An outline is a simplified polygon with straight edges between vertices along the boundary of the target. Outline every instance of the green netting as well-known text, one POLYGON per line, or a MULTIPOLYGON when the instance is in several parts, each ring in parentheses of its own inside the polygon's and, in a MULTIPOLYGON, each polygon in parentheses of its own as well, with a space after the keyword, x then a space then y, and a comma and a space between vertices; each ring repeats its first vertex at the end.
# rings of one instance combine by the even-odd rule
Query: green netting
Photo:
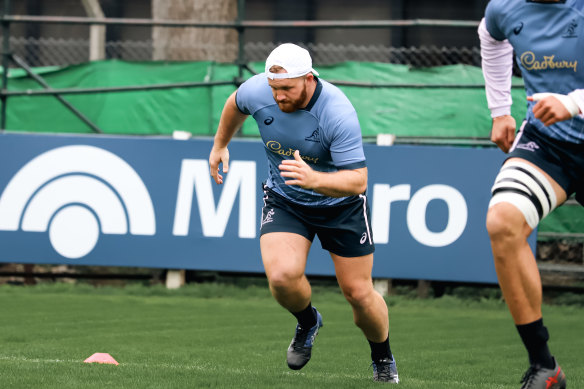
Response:
MULTIPOLYGON (((352 86, 340 86, 358 110, 364 136, 373 136, 380 133, 391 133, 400 136, 482 137, 488 136, 491 122, 483 88, 375 88, 352 86)), ((188 131, 197 135, 210 135, 214 133, 225 99, 235 90, 234 86, 221 86, 90 94, 63 96, 107 134, 170 134, 174 130, 188 131)), ((238 74, 238 68, 234 65, 209 62, 127 62, 113 60, 88 63, 58 69, 44 68, 41 75, 52 88, 90 88, 209 81, 232 81, 238 74)), ((482 71, 476 67, 460 65, 423 69, 413 69, 403 65, 349 62, 317 68, 325 80, 374 83, 409 84, 477 85, 483 83, 482 71)), ((7 108, 7 129, 19 131, 48 132, 90 132, 92 131, 52 96, 9 97, 7 108)), ((8 90, 43 89, 23 73, 11 70, 8 90)), ((520 88, 513 90, 514 103, 512 113, 519 122, 525 113, 525 92, 520 88)), ((258 130, 253 120, 247 120, 242 131, 243 135, 258 136, 258 130)), ((251 67, 260 72, 263 68, 263 63, 251 63, 251 67)), ((252 73, 246 72, 244 78, 250 77, 252 73)))
POLYGON ((557 234, 584 233, 584 207, 577 205, 565 204, 556 209, 541 222, 539 226, 539 231, 544 232, 548 232, 557 234))
MULTIPOLYGON (((179 88, 159 90, 70 95, 62 96, 106 133, 117 134, 170 134, 174 130, 183 130, 198 134, 209 134, 215 129, 211 120, 213 111, 221 109, 212 105, 214 93, 219 92, 219 88, 197 87, 199 88, 179 88)), ((188 82, 202 82, 213 78, 215 71, 219 66, 210 62, 182 63, 162 63, 158 62, 132 63, 117 61, 101 61, 62 68, 42 75, 46 82, 53 88, 87 88, 161 84, 188 82)), ((82 133, 92 132, 85 124, 52 96, 9 97, 7 108, 7 128, 11 130, 41 132, 67 132, 82 133)), ((10 77, 8 90, 42 89, 34 80, 23 76, 10 77)), ((231 66, 231 77, 221 78, 229 80, 237 73, 237 66, 231 66)))

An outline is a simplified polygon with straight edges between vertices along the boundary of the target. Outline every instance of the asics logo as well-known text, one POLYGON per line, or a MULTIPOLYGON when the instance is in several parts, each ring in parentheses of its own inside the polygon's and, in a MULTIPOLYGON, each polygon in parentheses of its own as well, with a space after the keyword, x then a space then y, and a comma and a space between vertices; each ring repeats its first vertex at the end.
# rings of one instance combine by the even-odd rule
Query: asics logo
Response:
POLYGON ((558 371, 555 376, 549 377, 546 380, 546 389, 550 389, 554 388, 557 383, 558 385, 558 378, 562 372, 561 368, 558 368, 558 371))
POLYGON ((315 330, 307 340, 305 343, 305 347, 312 347, 313 344, 316 336, 318 333, 318 322, 315 330))
POLYGON ((270 116, 271 117, 269 117, 264 120, 264 124, 269 125, 273 124, 274 118, 270 116))
POLYGON ((517 35, 520 33, 523 28, 524 25, 523 22, 520 22, 513 30, 514 34, 517 35))
POLYGON ((364 244, 366 242, 367 238, 367 232, 364 232, 360 240, 360 244, 364 244))

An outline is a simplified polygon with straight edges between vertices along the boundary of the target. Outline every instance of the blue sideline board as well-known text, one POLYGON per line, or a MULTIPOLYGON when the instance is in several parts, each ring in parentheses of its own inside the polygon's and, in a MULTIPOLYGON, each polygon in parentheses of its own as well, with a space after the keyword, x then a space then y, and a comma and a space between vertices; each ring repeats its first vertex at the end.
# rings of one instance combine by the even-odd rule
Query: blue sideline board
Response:
MULTIPOLYGON (((209 176, 208 155, 213 142, 208 138, 181 140, 159 137, 41 135, 5 132, 0 137, 0 262, 161 268, 240 272, 263 272, 259 247, 259 230, 262 201, 261 184, 268 174, 265 153, 261 140, 233 140, 230 146, 231 164, 224 185, 216 185, 209 176)), ((376 247, 373 278, 414 279, 490 283, 497 283, 484 219, 490 197, 490 188, 505 155, 495 148, 395 145, 390 147, 365 144, 365 151, 369 171, 368 196, 372 212, 371 224, 376 247)), ((307 275, 334 275, 334 267, 328 254, 316 239, 308 258, 307 275)), ((532 249, 537 241, 535 232, 529 239, 532 249)))

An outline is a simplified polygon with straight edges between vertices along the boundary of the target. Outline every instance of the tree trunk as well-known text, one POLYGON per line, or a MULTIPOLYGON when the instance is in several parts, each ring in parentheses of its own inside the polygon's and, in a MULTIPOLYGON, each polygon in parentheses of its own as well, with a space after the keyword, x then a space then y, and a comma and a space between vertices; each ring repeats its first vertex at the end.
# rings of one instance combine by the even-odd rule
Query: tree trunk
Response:
MULTIPOLYGON (((235 62, 238 53, 237 34, 235 29, 219 28, 183 28, 153 27, 153 60, 188 61, 195 60, 213 60, 219 62, 235 62)), ((152 15, 154 19, 162 19, 201 22, 232 22, 236 20, 237 14, 237 0, 152 0, 152 15)))

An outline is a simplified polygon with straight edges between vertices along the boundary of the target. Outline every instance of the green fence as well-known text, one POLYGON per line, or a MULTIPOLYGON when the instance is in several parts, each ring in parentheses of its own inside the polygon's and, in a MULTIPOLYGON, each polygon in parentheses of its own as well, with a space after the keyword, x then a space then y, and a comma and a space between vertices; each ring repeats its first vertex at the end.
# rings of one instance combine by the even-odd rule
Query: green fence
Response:
MULTIPOLYGON (((323 79, 338 83, 357 109, 365 138, 384 133, 410 137, 487 137, 490 129, 490 118, 486 103, 481 69, 472 66, 459 65, 422 69, 393 64, 349 62, 317 68, 323 79)), ((119 134, 164 135, 179 129, 197 135, 209 135, 214 134, 225 98, 236 89, 235 83, 228 85, 105 93, 93 93, 62 95, 105 133, 119 134)), ((111 60, 95 62, 61 68, 36 69, 53 89, 98 88, 196 82, 232 81, 238 77, 237 65, 208 62, 181 62, 177 63, 147 62, 134 63, 111 60)), ((92 132, 89 128, 52 96, 8 96, 6 129, 21 131, 50 132, 92 132)), ((17 92, 44 89, 22 71, 11 70, 7 91, 17 92)), ((521 87, 513 90, 513 114, 520 121, 525 112, 525 93, 521 87)), ((245 123, 242 134, 246 136, 258 136, 258 130, 252 119, 245 123)), ((257 72, 263 71, 263 63, 251 63, 250 68, 257 72)), ((243 79, 250 77, 252 73, 245 71, 243 79)), ((514 83, 520 86, 522 81, 515 78, 514 83)))

